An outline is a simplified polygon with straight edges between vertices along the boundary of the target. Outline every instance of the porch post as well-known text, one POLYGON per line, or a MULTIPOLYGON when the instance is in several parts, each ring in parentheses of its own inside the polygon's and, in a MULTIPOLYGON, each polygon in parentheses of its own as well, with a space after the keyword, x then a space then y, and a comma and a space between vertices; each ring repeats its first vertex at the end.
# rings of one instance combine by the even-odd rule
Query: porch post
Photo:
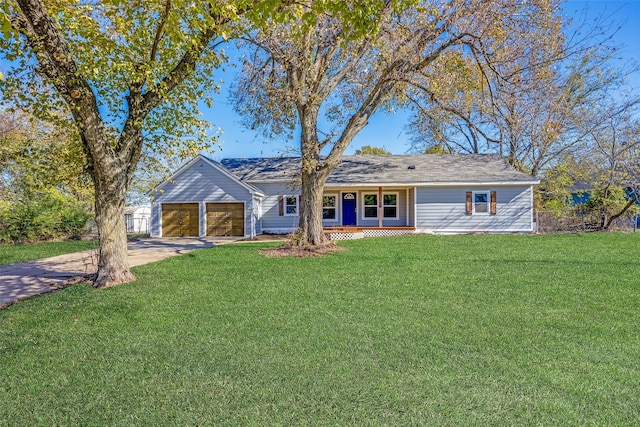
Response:
POLYGON ((382 196, 383 198, 382 192, 382 188, 380 185, 378 188, 378 227, 381 228, 383 227, 383 203, 382 196))

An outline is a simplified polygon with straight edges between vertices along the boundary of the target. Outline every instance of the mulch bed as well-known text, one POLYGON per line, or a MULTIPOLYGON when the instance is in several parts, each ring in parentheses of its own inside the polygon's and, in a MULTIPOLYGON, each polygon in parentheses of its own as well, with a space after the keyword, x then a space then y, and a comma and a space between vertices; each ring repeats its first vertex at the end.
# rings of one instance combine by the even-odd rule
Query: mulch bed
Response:
POLYGON ((290 241, 288 241, 282 245, 274 247, 261 249, 259 253, 267 257, 276 257, 280 258, 287 257, 294 257, 301 258, 316 257, 345 250, 347 248, 343 246, 339 246, 332 242, 327 243, 319 246, 315 246, 306 244, 298 245, 294 244, 290 241))
POLYGON ((251 238, 247 237, 247 238, 238 239, 237 242, 253 242, 268 241, 287 240, 290 236, 286 234, 260 234, 251 238))

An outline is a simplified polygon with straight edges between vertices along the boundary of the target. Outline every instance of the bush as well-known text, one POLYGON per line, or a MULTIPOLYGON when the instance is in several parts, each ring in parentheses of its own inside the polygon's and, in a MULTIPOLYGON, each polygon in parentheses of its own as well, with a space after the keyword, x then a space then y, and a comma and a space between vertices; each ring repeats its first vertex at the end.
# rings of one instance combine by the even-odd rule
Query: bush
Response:
POLYGON ((4 203, 0 205, 0 243, 9 243, 39 241, 57 238, 77 238, 84 232, 87 222, 92 216, 76 201, 69 197, 62 194, 56 190, 52 190, 30 194, 21 200, 17 200, 12 203, 4 203))

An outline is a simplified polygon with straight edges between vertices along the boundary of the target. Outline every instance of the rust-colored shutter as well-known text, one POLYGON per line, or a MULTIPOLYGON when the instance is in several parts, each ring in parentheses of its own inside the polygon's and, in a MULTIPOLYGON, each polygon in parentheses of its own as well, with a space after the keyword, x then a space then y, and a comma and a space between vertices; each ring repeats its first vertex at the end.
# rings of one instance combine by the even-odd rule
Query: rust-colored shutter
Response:
POLYGON ((282 196, 278 196, 279 208, 279 216, 283 216, 284 214, 284 197, 282 196))
POLYGON ((496 215, 497 211, 497 198, 496 191, 491 191, 490 196, 490 211, 491 215, 496 215))
POLYGON ((472 215, 473 210, 472 201, 472 192, 466 192, 466 215, 472 215))

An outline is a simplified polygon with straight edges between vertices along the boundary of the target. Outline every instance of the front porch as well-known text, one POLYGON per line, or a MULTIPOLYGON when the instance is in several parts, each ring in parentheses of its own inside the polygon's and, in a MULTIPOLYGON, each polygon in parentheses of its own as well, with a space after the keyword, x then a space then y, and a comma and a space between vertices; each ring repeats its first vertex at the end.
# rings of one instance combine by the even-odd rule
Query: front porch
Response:
POLYGON ((415 188, 409 187, 351 186, 343 187, 328 187, 324 190, 323 199, 323 224, 326 236, 333 240, 338 240, 368 237, 390 236, 397 235, 415 233, 415 188))
POLYGON ((327 226, 323 227, 325 235, 328 240, 353 240, 368 237, 385 237, 406 235, 415 233, 415 227, 407 226, 374 227, 343 226, 327 226))

